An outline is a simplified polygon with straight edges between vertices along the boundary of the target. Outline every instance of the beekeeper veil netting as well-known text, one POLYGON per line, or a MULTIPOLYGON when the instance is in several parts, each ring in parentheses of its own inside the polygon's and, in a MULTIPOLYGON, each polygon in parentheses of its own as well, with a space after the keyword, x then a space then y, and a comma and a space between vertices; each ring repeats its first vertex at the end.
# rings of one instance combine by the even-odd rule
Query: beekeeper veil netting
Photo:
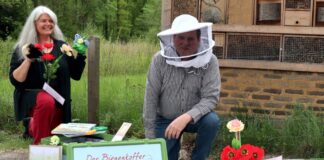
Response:
POLYGON ((212 54, 212 49, 215 43, 212 39, 212 23, 199 23, 197 19, 192 16, 187 14, 183 14, 175 18, 170 29, 165 30, 157 34, 160 40, 161 51, 160 52, 161 55, 166 58, 166 62, 170 65, 187 68, 193 67, 198 68, 205 66, 210 61, 212 54), (173 40, 174 35, 187 32, 194 31, 199 29, 201 33, 200 36, 200 43, 197 52, 191 55, 185 56, 179 56, 176 51, 176 49, 174 45, 173 40), (191 60, 181 60, 184 58, 188 58, 191 60), (195 57, 191 59, 190 57, 195 57))

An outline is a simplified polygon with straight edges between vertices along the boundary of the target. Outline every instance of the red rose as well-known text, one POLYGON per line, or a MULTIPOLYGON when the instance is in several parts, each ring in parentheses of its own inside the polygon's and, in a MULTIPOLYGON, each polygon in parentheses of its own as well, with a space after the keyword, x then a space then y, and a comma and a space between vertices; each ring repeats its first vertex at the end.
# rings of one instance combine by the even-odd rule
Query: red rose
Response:
POLYGON ((35 43, 34 45, 35 49, 36 47, 41 53, 43 49, 41 44, 39 43, 35 43))
POLYGON ((251 160, 262 160, 264 156, 264 149, 262 148, 260 148, 256 146, 252 146, 252 150, 251 151, 252 153, 251 160))
POLYGON ((53 48, 53 43, 44 43, 44 47, 48 49, 53 48))
POLYGON ((221 160, 236 160, 238 155, 238 151, 237 150, 233 148, 228 145, 224 148, 223 149, 223 150, 221 154, 221 160))
POLYGON ((50 53, 46 53, 42 55, 41 59, 45 61, 51 61, 55 59, 55 56, 50 53))

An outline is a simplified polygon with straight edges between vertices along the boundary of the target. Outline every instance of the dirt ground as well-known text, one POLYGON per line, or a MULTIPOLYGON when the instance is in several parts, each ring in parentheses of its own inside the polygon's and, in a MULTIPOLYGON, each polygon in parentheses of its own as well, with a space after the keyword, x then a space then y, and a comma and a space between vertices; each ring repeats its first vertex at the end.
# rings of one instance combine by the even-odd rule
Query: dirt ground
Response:
POLYGON ((0 160, 28 160, 28 150, 26 149, 21 149, 21 150, 5 151, 0 151, 0 160))

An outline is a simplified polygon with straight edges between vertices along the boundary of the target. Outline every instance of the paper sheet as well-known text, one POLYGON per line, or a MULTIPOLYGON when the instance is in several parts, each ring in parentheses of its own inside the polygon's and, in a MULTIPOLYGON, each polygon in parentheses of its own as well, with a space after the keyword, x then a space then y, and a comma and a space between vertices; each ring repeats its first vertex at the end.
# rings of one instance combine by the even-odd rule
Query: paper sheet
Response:
POLYGON ((58 93, 50 86, 46 83, 44 83, 43 88, 43 90, 47 92, 49 94, 62 105, 64 104, 65 100, 62 96, 58 93))

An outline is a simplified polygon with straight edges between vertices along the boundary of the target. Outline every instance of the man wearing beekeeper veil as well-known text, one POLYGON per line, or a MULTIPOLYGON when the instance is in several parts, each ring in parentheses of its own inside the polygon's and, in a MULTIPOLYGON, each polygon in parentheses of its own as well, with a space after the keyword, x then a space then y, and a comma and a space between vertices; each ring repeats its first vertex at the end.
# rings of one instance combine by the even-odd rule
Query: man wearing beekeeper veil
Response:
POLYGON ((191 158, 194 160, 203 160, 208 158, 213 143, 216 137, 220 124, 220 120, 214 110, 219 102, 219 98, 221 85, 218 61, 216 57, 211 51, 215 43, 212 39, 212 23, 199 23, 197 19, 190 15, 184 14, 175 18, 170 29, 165 30, 157 34, 160 41, 161 50, 153 56, 147 76, 143 113, 145 132, 146 138, 164 138, 166 141, 169 160, 177 160, 179 156, 180 144, 180 137, 184 132, 197 133, 194 150, 191 158))

